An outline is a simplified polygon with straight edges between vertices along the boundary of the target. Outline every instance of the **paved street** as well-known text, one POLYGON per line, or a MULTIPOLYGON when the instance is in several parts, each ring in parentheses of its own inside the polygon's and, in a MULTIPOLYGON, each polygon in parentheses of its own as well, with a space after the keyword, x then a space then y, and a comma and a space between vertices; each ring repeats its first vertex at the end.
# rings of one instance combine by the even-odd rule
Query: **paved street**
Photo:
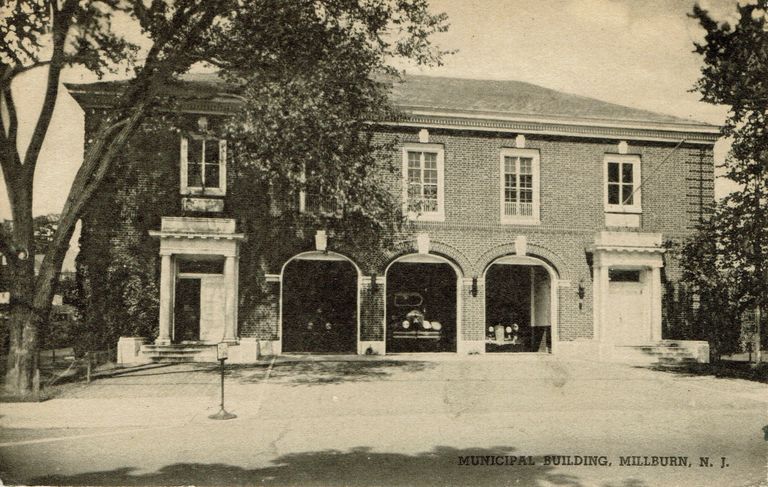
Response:
POLYGON ((36 404, 0 404, 0 476, 5 484, 92 485, 246 485, 450 485, 748 486, 765 484, 768 454, 768 386, 744 381, 682 375, 628 366, 587 362, 564 362, 538 356, 486 357, 413 357, 344 361, 281 361, 231 369, 227 377, 227 409, 239 415, 236 420, 216 422, 206 417, 218 409, 218 373, 210 365, 152 365, 67 389, 59 398, 36 404), (625 456, 640 456, 634 463, 654 462, 653 457, 688 457, 688 466, 619 466, 625 456), (511 462, 506 456, 531 456, 535 465, 461 465, 468 455, 492 456, 484 461, 511 462), (604 456, 608 466, 555 466, 554 462, 585 462, 584 456, 604 456), (703 466, 700 457, 709 457, 711 466, 703 466))

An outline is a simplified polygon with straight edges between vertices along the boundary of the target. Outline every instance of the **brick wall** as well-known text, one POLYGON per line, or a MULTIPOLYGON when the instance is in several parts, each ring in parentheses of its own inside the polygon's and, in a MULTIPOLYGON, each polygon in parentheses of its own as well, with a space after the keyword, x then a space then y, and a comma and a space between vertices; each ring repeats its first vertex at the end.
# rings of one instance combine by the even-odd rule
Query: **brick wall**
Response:
MULTIPOLYGON (((514 253, 515 236, 527 236, 528 253, 546 262, 569 287, 559 287, 559 340, 592 338, 592 278, 586 250, 593 242, 595 233, 605 229, 603 166, 605 153, 617 153, 619 141, 530 135, 526 137, 526 147, 540 152, 540 225, 502 225, 500 213, 500 150, 515 147, 515 134, 461 131, 431 130, 429 142, 443 145, 445 153, 445 222, 416 222, 402 235, 396 236, 397 246, 382 252, 360 247, 351 239, 341 242, 330 239, 329 248, 350 257, 361 269, 364 275, 378 274, 379 290, 373 294, 368 286, 361 289, 361 339, 365 341, 383 341, 384 278, 387 265, 396 257, 415 251, 414 233, 428 231, 432 244, 432 251, 449 259, 459 268, 463 278, 478 277, 481 283, 477 296, 471 296, 465 282, 462 288, 462 339, 483 340, 485 291, 481 281, 487 268, 496 258, 514 253), (577 292, 580 284, 586 291, 580 310, 577 292)), ((701 214, 714 199, 713 157, 711 148, 684 145, 672 153, 675 143, 653 143, 628 140, 630 154, 640 154, 643 178, 641 227, 630 231, 659 232, 666 239, 679 241, 689 235, 701 214)), ((118 239, 140 240, 147 228, 158 228, 160 216, 181 213, 179 192, 178 134, 153 134, 153 142, 146 146, 157 164, 173 168, 160 184, 151 173, 137 179, 139 187, 152 187, 172 200, 159 212, 148 211, 138 226, 135 218, 116 218, 109 230, 118 239), (162 146, 167 153, 155 154, 151 151, 162 146)), ((278 338, 279 283, 263 283, 265 292, 264 301, 251 309, 241 310, 239 328, 241 335, 273 340, 278 338)), ((263 273, 279 274, 286 258, 286 252, 275 252, 263 264, 263 272, 256 276, 241 266, 240 287, 249 286, 249 279, 263 279, 263 273)), ((418 143, 418 129, 381 130, 377 136, 380 141, 395 139, 400 143, 418 143)), ((280 247, 293 254, 313 248, 312 234, 296 235, 292 241, 282 240, 280 247)), ((679 279, 679 265, 667 256, 665 277, 673 281, 679 279)), ((235 175, 236 155, 230 149, 229 185, 238 184, 235 175)), ((387 179, 394 193, 400 195, 400 175, 387 179)), ((398 147, 391 155, 394 167, 401 168, 402 154, 398 147)), ((98 232, 99 228, 87 228, 83 238, 98 232)), ((135 211, 136 205, 127 203, 122 211, 135 211)), ((94 127, 89 113, 88 127, 94 127)), ((156 262, 147 262, 148 266, 156 267, 156 262)))

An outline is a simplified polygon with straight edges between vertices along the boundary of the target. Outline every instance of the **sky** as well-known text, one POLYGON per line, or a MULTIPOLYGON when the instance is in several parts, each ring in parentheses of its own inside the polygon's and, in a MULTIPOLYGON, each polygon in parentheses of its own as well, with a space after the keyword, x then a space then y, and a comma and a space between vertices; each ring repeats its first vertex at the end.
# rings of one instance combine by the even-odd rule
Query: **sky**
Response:
MULTIPOLYGON (((701 103, 697 94, 690 91, 700 74, 701 60, 693 51, 693 42, 703 40, 703 30, 687 15, 692 10, 693 0, 430 0, 431 10, 448 14, 450 30, 433 38, 440 48, 459 51, 445 58, 443 66, 426 68, 402 65, 409 73, 466 78, 519 80, 570 93, 714 124, 721 124, 727 112, 725 108, 701 103)), ((59 213, 83 155, 83 112, 63 89, 36 171, 34 198, 34 214, 59 213)), ((44 72, 29 72, 16 82, 14 89, 22 117, 20 144, 26 144, 44 89, 44 72)), ((724 21, 735 15, 735 0, 707 0, 699 2, 724 21)), ((71 82, 95 81, 95 77, 74 68, 65 74, 64 80, 71 82)), ((0 194, 0 219, 11 217, 4 186, 0 194)), ((721 142, 715 148, 716 161, 722 161, 728 144, 721 142)), ((722 195, 731 187, 718 180, 715 193, 722 195)))

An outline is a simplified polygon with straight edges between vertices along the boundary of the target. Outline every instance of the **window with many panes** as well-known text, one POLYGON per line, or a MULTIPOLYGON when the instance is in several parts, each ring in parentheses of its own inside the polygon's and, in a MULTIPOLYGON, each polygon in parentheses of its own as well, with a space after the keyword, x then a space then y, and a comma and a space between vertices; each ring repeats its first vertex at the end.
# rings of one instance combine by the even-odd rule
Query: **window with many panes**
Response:
POLYGON ((404 176, 404 202, 409 218, 423 220, 444 220, 444 192, 443 175, 444 155, 442 147, 431 144, 415 144, 404 148, 403 172, 404 176))
POLYGON ((503 149, 501 155, 501 222, 512 223, 518 222, 527 223, 537 223, 539 219, 539 154, 537 150, 525 149, 503 149))
MULTIPOLYGON (((325 192, 311 186, 299 191, 299 212, 304 213, 310 213, 318 215, 322 215, 328 217, 341 217, 343 213, 343 205, 336 200, 333 196, 327 194, 328 190, 325 192)), ((301 177, 304 184, 307 180, 306 168, 304 168, 301 177)))
POLYGON ((641 212, 640 189, 640 157, 633 155, 616 155, 612 154, 605 157, 605 206, 607 212, 624 212, 637 213, 641 212))
POLYGON ((224 195, 226 191, 226 140, 193 136, 181 138, 181 189, 184 194, 199 194, 224 195))

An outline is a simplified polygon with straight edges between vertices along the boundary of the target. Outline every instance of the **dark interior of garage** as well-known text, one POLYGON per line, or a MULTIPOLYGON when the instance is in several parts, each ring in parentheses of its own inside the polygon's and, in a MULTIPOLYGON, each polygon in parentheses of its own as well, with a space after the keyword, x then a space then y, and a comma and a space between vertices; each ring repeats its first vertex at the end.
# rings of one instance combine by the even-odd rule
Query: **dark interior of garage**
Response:
POLYGON ((494 264, 488 270, 485 281, 486 291, 486 352, 548 352, 551 346, 551 328, 549 320, 549 276, 545 269, 539 266, 494 264))
POLYGON ((455 271, 449 264, 396 262, 390 268, 387 274, 387 353, 436 352, 455 352, 456 348, 457 278, 455 271))
POLYGON ((305 260, 294 260, 285 267, 283 278, 283 352, 320 353, 356 353, 357 331, 357 271, 351 263, 343 261, 305 260))

